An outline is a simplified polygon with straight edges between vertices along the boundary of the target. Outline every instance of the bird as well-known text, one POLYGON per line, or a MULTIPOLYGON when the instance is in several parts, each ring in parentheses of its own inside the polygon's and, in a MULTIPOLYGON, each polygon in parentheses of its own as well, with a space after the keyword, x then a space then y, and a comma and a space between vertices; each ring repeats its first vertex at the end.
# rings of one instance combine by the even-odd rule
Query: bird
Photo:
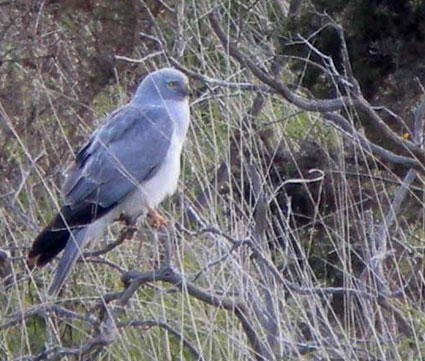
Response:
POLYGON ((47 292, 51 296, 57 295, 66 281, 73 266, 89 243, 93 243, 103 237, 108 226, 118 220, 124 220, 127 224, 134 225, 140 216, 149 216, 156 229, 169 223, 156 209, 162 201, 176 192, 180 171, 181 153, 190 122, 190 110, 189 103, 190 91, 188 78, 179 70, 172 68, 162 68, 151 73, 142 80, 130 102, 115 110, 105 117, 88 141, 77 154, 73 163, 70 167, 62 188, 63 205, 58 213, 34 240, 27 257, 29 266, 41 268, 51 261, 63 250, 63 253, 47 292))

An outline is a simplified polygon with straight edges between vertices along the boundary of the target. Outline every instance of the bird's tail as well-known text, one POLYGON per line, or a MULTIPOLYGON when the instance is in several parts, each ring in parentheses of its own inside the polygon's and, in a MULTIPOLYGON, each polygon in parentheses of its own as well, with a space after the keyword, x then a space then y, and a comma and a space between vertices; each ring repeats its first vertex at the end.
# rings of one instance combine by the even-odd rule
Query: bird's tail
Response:
POLYGON ((42 232, 37 237, 34 241, 28 255, 28 263, 30 267, 36 266, 43 267, 59 254, 66 246, 74 233, 76 234, 82 227, 87 226, 105 215, 116 206, 116 203, 103 207, 94 203, 86 203, 78 207, 64 206, 56 216, 42 232))
POLYGON ((48 226, 44 228, 34 241, 28 255, 28 263, 30 267, 36 266, 39 267, 43 267, 59 254, 64 249, 69 238, 70 238, 71 230, 67 223, 66 207, 64 207, 49 224, 48 226))
POLYGON ((48 290, 48 294, 52 296, 57 295, 61 289, 68 277, 70 273, 72 267, 80 256, 88 240, 86 236, 87 232, 87 227, 82 227, 72 231, 64 249, 64 251, 57 267, 54 279, 52 280, 48 290))

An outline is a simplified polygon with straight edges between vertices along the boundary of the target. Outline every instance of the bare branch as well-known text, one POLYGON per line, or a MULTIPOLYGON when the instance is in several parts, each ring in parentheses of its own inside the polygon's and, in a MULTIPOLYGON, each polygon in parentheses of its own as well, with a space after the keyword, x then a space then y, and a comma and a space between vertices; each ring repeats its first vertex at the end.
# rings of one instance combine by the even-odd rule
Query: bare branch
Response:
POLYGON ((83 257, 95 257, 106 254, 123 243, 127 240, 132 238, 137 231, 137 228, 132 226, 128 226, 121 230, 121 231, 119 236, 117 240, 109 244, 105 247, 104 248, 99 250, 93 251, 84 252, 83 257))
POLYGON ((137 327, 150 328, 156 326, 164 329, 169 332, 180 340, 183 344, 190 351, 197 361, 202 361, 205 359, 201 355, 199 351, 179 332, 173 328, 165 322, 150 320, 133 320, 126 322, 119 322, 117 325, 118 328, 123 328, 131 326, 132 327, 137 327))
MULTIPOLYGON (((302 4, 303 4, 303 0, 291 0, 290 2, 290 6, 288 16, 291 18, 297 18, 300 16, 301 12, 302 4)), ((274 0, 278 3, 280 3, 283 1, 281 0, 274 0)))
MULTIPOLYGON (((389 230, 397 219, 397 217, 401 210, 401 205, 407 194, 410 186, 416 178, 417 171, 413 169, 410 169, 405 177, 392 202, 389 210, 385 218, 374 235, 375 250, 374 250, 370 265, 373 277, 380 292, 384 291, 386 277, 383 267, 383 262, 387 256, 387 240, 389 236, 389 230)), ((421 102, 415 113, 414 138, 415 143, 420 147, 422 142, 425 107, 425 96, 421 102)))
POLYGON ((316 294, 323 295, 341 294, 352 295, 373 299, 377 296, 372 293, 368 293, 364 291, 349 288, 331 287, 319 287, 315 288, 303 287, 298 286, 284 279, 283 277, 276 268, 269 260, 265 258, 263 254, 253 242, 249 239, 236 239, 226 234, 222 231, 215 227, 211 226, 201 230, 202 233, 212 233, 223 237, 234 245, 245 245, 251 248, 255 257, 261 260, 275 278, 277 280, 284 286, 300 295, 312 295, 316 294))
POLYGON ((369 116, 373 123, 386 137, 405 149, 410 151, 413 154, 419 159, 421 163, 425 161, 425 154, 421 148, 421 147, 412 142, 408 140, 403 138, 394 132, 383 120, 376 112, 366 99, 361 96, 357 97, 358 103, 357 102, 358 108, 366 112, 369 116))
POLYGON ((272 358, 269 352, 259 338, 249 320, 245 304, 240 300, 215 295, 201 289, 189 282, 181 275, 176 272, 171 268, 162 268, 151 272, 143 272, 131 271, 122 276, 123 283, 129 285, 121 297, 121 305, 125 305, 129 299, 140 286, 148 282, 161 281, 172 284, 182 291, 186 291, 189 295, 210 305, 232 311, 240 321, 255 352, 258 361, 272 360, 272 358))
POLYGON ((417 168, 421 169, 421 166, 418 160, 396 154, 384 148, 373 143, 357 131, 354 127, 350 122, 340 115, 335 113, 324 113, 324 118, 330 121, 339 127, 345 132, 352 137, 353 140, 357 142, 365 149, 370 150, 380 156, 384 159, 392 163, 401 164, 407 167, 413 168, 417 168))
MULTIPOLYGON (((206 188, 203 189, 197 199, 196 205, 201 208, 205 206, 208 202, 208 198, 209 194, 212 190, 212 186, 218 186, 226 181, 228 177, 227 169, 228 165, 226 162, 222 162, 214 176, 209 183, 206 188)), ((243 119, 243 125, 248 129, 251 127, 255 129, 256 127, 254 120, 261 112, 265 105, 267 99, 260 91, 255 98, 252 104, 252 110, 245 115, 243 119)), ((278 78, 282 69, 284 58, 275 55, 270 68, 270 72, 271 76, 278 78)), ((241 129, 236 129, 230 145, 231 159, 237 159, 237 152, 239 152, 239 146, 237 143, 238 135, 241 131, 241 129)), ((233 167, 233 164, 229 165, 233 167)), ((242 131, 244 131, 244 127, 242 131)))
MULTIPOLYGON (((263 189, 262 182, 259 173, 253 164, 247 164, 245 168, 251 183, 252 188, 252 192, 255 198, 254 207, 255 228, 253 233, 256 244, 258 248, 265 252, 267 248, 266 239, 267 215, 267 209, 268 203, 263 189)), ((272 295, 272 291, 275 287, 274 279, 262 259, 256 258, 258 264, 260 269, 262 289, 264 299, 265 307, 267 311, 267 317, 262 317, 262 312, 257 311, 257 315, 261 321, 262 325, 267 333, 268 344, 271 350, 276 343, 278 335, 278 318, 275 311, 275 302, 272 295)), ((255 305, 255 310, 259 310, 259 305, 255 305)))
POLYGON ((257 78, 274 89, 285 99, 289 102, 305 110, 320 112, 329 112, 346 108, 346 107, 357 103, 358 102, 349 97, 343 96, 333 99, 320 100, 310 99, 306 99, 298 96, 292 92, 282 83, 264 72, 245 55, 239 50, 236 44, 229 40, 227 36, 220 26, 216 13, 212 12, 209 16, 212 28, 220 40, 224 48, 228 50, 231 56, 238 60, 243 66, 248 68, 257 78))
POLYGON ((10 316, 11 320, 4 323, 0 325, 0 330, 6 329, 19 323, 29 318, 36 316, 44 317, 53 314, 55 314, 65 318, 72 319, 76 319, 84 321, 92 325, 98 324, 95 318, 88 314, 83 315, 69 310, 65 308, 61 307, 57 305, 40 305, 32 308, 24 313, 17 313, 10 316))
POLYGON ((175 54, 176 58, 179 59, 183 56, 186 44, 184 40, 183 31, 183 27, 185 11, 185 0, 181 0, 176 2, 175 8, 176 8, 175 14, 176 16, 176 34, 174 43, 173 48, 173 54, 175 54))
POLYGON ((273 93, 274 91, 267 86, 261 85, 257 85, 249 83, 238 83, 212 78, 206 75, 201 74, 185 67, 174 58, 170 58, 171 64, 192 78, 200 81, 207 84, 234 89, 239 89, 249 91, 253 91, 265 93, 273 93))
POLYGON ((147 55, 144 57, 139 59, 135 59, 124 56, 115 55, 115 59, 125 61, 130 63, 134 63, 138 64, 140 63, 144 63, 148 60, 155 57, 159 56, 163 54, 163 51, 158 51, 147 55))
POLYGON ((422 149, 413 143, 401 137, 392 130, 379 116, 373 109, 373 107, 365 100, 361 94, 358 95, 353 98, 348 96, 341 96, 337 98, 324 100, 306 99, 298 96, 289 90, 284 84, 272 77, 262 70, 240 51, 235 43, 231 41, 220 26, 216 11, 213 11, 209 16, 210 23, 214 31, 220 40, 224 48, 228 50, 231 56, 238 60, 241 65, 247 68, 260 80, 274 89, 285 99, 289 102, 305 110, 323 113, 328 113, 324 116, 328 116, 331 112, 344 109, 351 106, 354 106, 365 112, 380 131, 389 139, 403 148, 408 150, 420 160, 415 162, 419 164, 425 161, 425 154, 422 149))
POLYGON ((361 95, 361 90, 359 85, 353 74, 352 68, 347 45, 345 38, 343 27, 338 24, 335 21, 329 14, 324 14, 330 23, 337 32, 339 36, 341 44, 341 51, 343 62, 345 73, 345 75, 354 87, 354 91, 356 95, 361 95))

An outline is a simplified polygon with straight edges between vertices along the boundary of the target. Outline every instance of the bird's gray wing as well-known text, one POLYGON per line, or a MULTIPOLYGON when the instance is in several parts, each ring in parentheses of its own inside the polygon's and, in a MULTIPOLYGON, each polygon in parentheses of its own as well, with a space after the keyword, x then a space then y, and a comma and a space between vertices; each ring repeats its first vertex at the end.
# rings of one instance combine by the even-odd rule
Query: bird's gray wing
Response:
POLYGON ((127 105, 111 114, 78 154, 63 188, 65 204, 55 218, 40 233, 34 241, 28 257, 38 266, 42 267, 64 249, 72 232, 99 219, 120 203, 121 199, 134 189, 137 185, 155 175, 162 163, 167 153, 173 133, 173 123, 167 110, 162 107, 148 107, 141 109, 131 105, 127 105))
POLYGON ((141 182, 149 179, 155 175, 166 155, 169 148, 174 127, 168 111, 165 107, 153 106, 141 109, 130 104, 113 113, 103 126, 97 130, 91 139, 78 154, 63 189, 65 203, 73 208, 84 207, 88 204, 95 204, 106 209, 118 202, 141 182))

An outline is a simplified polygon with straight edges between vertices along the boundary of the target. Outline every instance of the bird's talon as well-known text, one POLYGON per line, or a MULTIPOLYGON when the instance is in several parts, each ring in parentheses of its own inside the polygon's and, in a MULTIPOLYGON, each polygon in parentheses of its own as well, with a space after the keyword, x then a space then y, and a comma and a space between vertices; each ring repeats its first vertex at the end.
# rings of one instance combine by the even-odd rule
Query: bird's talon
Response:
POLYGON ((162 226, 167 227, 168 227, 168 220, 161 215, 160 213, 155 210, 150 210, 148 213, 149 220, 148 221, 148 222, 152 228, 156 231, 160 231, 159 230, 162 226))

